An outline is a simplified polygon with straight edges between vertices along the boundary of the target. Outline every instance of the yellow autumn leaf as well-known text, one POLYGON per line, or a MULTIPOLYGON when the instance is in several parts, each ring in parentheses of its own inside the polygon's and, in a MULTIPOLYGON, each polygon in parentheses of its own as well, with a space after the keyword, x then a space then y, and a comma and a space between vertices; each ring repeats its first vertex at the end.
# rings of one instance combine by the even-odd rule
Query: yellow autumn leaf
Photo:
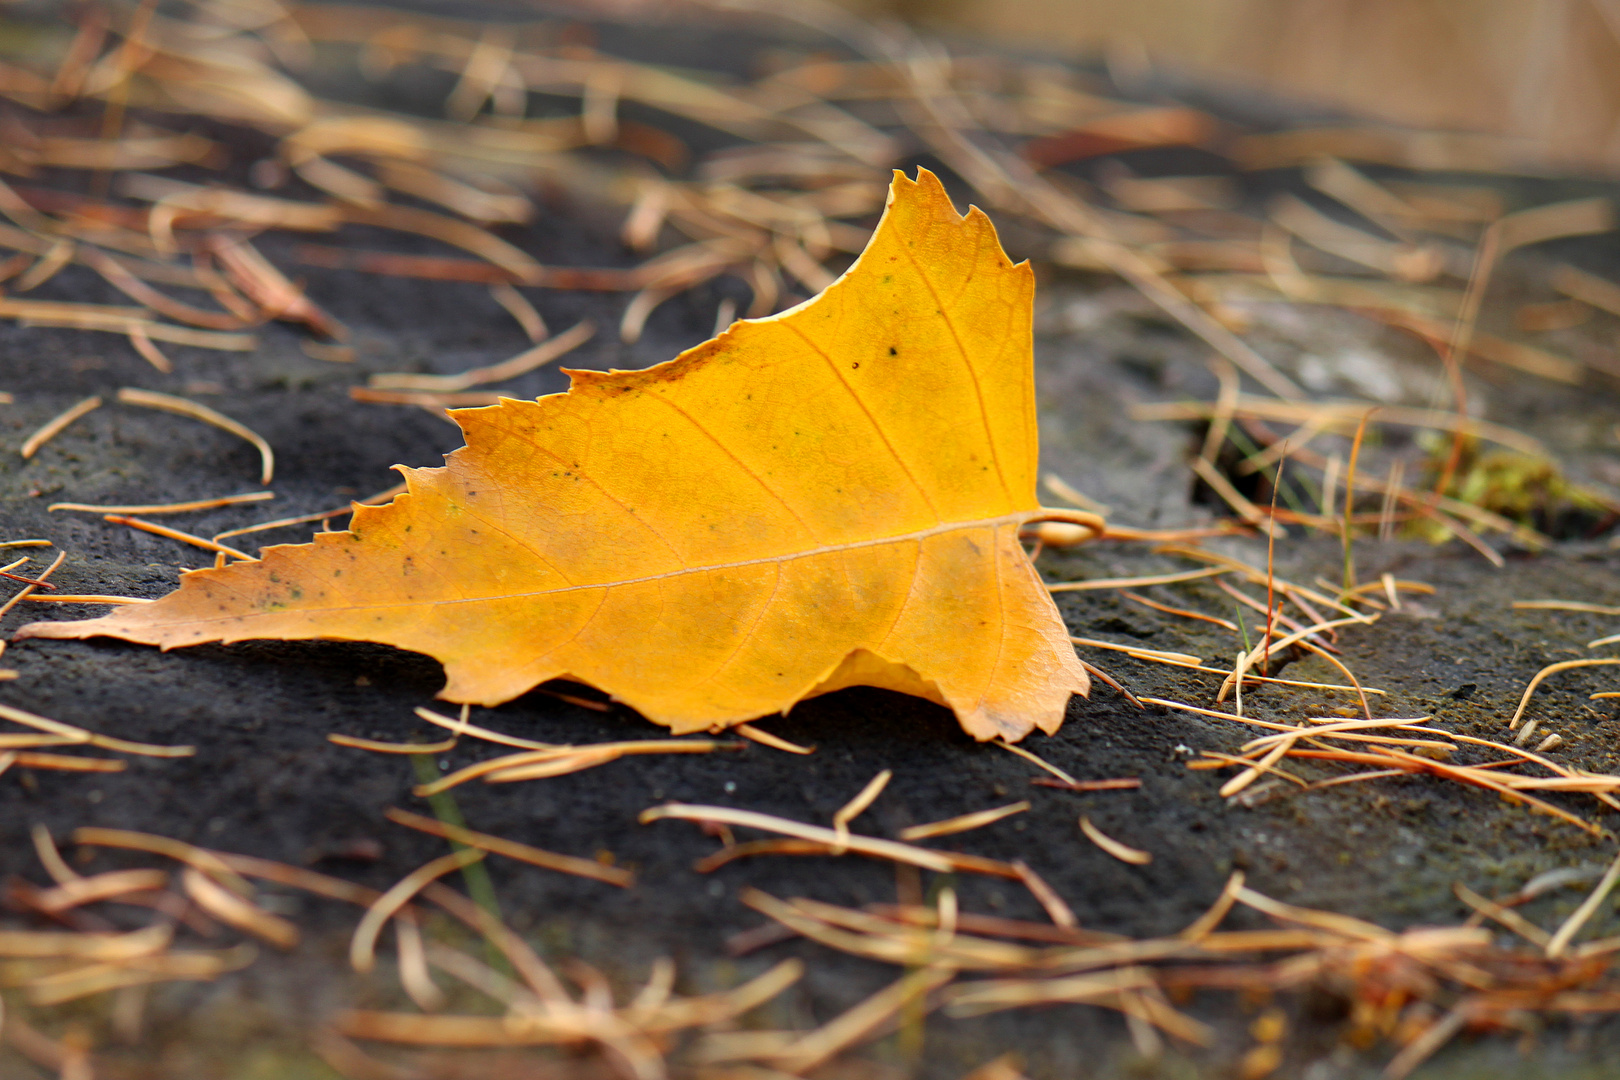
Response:
POLYGON ((677 733, 718 728, 782 711, 808 697, 855 684, 884 687, 940 702, 979 740, 1058 728, 1070 696, 1089 687, 1057 610, 1018 542, 1021 525, 1053 517, 1102 527, 1090 514, 1041 509, 1035 497, 1037 437, 1031 349, 1032 271, 1004 256, 991 223, 977 208, 958 216, 937 178, 923 170, 915 183, 896 173, 885 214, 860 260, 819 296, 777 316, 737 323, 720 336, 645 372, 574 372, 568 393, 455 412, 468 443, 437 469, 402 469, 409 489, 385 507, 356 507, 351 530, 263 550, 261 560, 187 573, 173 594, 87 621, 31 623, 18 637, 83 638, 102 635, 168 647, 256 638, 375 641, 433 656, 446 668, 446 700, 495 706, 555 677, 590 683, 677 733))

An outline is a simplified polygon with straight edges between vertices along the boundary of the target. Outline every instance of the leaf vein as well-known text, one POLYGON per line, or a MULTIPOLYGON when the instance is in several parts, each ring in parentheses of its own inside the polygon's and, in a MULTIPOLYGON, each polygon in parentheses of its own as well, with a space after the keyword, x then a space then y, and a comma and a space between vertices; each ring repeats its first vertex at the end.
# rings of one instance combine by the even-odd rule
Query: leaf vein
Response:
POLYGON ((928 290, 938 306, 937 310, 941 319, 951 334, 975 392, 981 419, 992 459, 1004 494, 1010 502, 1013 498, 1003 471, 996 442, 978 373, 972 362, 955 322, 934 284, 909 246, 899 245, 915 269, 919 279, 928 290))
POLYGON ((916 478, 889 439, 881 424, 846 379, 830 355, 799 328, 791 323, 784 322, 779 325, 786 326, 801 338, 807 346, 824 360, 842 387, 861 410, 890 455, 923 500, 936 522, 941 522, 942 518, 923 486, 916 478))

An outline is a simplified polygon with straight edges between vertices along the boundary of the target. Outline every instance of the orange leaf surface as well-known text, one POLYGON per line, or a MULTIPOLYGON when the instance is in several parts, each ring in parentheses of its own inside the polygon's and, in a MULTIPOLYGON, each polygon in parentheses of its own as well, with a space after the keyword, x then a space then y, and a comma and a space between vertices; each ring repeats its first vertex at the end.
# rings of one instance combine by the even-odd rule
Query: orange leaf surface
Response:
POLYGON ((357 506, 350 531, 317 534, 312 544, 267 547, 259 560, 187 573, 173 594, 87 621, 31 623, 18 637, 82 638, 103 635, 168 647, 252 639, 370 640, 433 656, 446 668, 446 700, 495 706, 559 676, 591 684, 676 732, 718 728, 786 710, 804 698, 855 684, 890 688, 945 704, 979 740, 1057 729, 1071 694, 1089 691, 1062 620, 1017 539, 1021 524, 1076 513, 1041 509, 1036 501, 1037 439, 1031 344, 1033 276, 1027 264, 1011 265, 983 213, 957 214, 938 180, 924 170, 915 183, 896 173, 885 215, 857 264, 819 296, 777 316, 737 323, 718 337, 648 371, 574 372, 568 393, 455 412, 468 443, 437 469, 402 469, 409 489, 385 507, 357 506))

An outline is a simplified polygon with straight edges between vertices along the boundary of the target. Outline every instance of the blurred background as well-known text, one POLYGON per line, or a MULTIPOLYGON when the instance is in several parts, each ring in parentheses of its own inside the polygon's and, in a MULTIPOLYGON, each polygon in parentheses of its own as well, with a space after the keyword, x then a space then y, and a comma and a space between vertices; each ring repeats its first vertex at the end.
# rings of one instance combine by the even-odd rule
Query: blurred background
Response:
POLYGON ((948 35, 986 37, 1023 48, 1106 57, 1111 74, 1123 82, 1152 73, 1246 87, 1417 127, 1476 131, 1515 138, 1547 168, 1611 174, 1620 169, 1620 0, 1133 0, 845 0, 846 5, 868 16, 893 16, 948 35))

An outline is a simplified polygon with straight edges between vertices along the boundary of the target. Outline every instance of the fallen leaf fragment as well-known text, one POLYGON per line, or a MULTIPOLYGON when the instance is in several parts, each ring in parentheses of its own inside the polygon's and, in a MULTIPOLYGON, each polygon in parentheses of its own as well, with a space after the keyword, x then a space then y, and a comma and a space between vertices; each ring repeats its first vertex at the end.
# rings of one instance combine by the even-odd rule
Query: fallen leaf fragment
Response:
POLYGON ((409 490, 385 507, 357 507, 350 531, 319 534, 312 544, 266 548, 262 560, 190 573, 170 596, 87 621, 29 624, 19 637, 83 638, 104 635, 171 648, 215 641, 314 639, 377 641, 434 656, 446 666, 445 700, 495 706, 556 677, 588 683, 679 733, 719 728, 786 711, 803 698, 859 684, 924 696, 951 709, 977 739, 1014 738, 1059 727, 1070 696, 1089 687, 1056 608, 1019 545, 1021 526, 1059 519, 1101 531, 1095 514, 1039 507, 1031 326, 1033 272, 1008 260, 982 212, 958 215, 938 180, 924 170, 915 182, 896 174, 884 218, 855 266, 818 297, 774 317, 739 322, 716 338, 648 371, 574 372, 569 393, 456 412, 468 442, 442 469, 403 469, 409 490))

